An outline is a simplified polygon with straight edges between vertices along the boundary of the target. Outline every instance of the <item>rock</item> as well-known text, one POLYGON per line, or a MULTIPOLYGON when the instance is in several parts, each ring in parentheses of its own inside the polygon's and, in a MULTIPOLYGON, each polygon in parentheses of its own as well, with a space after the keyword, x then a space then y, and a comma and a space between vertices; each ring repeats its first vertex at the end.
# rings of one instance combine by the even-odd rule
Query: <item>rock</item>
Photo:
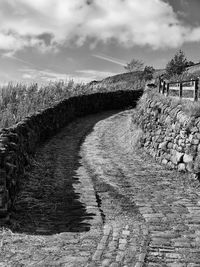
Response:
POLYGON ((184 154, 183 158, 183 162, 186 163, 192 162, 193 160, 193 156, 188 154, 184 154))
POLYGON ((187 124, 189 119, 187 115, 186 115, 181 111, 180 110, 177 114, 177 118, 180 122, 181 123, 185 125, 187 124))
POLYGON ((173 146, 173 143, 171 142, 170 141, 167 145, 167 146, 170 150, 173 146))
POLYGON ((194 170, 194 166, 193 162, 189 162, 186 164, 186 168, 189 172, 193 172, 194 170))
POLYGON ((199 131, 197 127, 192 127, 191 132, 194 133, 198 132, 199 131))
POLYGON ((183 172, 187 171, 186 170, 186 167, 184 163, 180 163, 178 166, 178 171, 183 172))
POLYGON ((189 142, 192 142, 193 136, 194 138, 193 134, 190 134, 188 140, 189 138, 189 142))
POLYGON ((171 160, 173 164, 177 164, 181 162, 184 154, 177 151, 173 150, 171 160))
POLYGON ((197 124, 197 127, 200 132, 200 120, 197 124))
POLYGON ((166 119, 165 120, 166 125, 167 124, 171 124, 171 117, 169 116, 168 115, 166 119))
POLYGON ((197 145, 199 144, 199 140, 197 139, 193 139, 192 142, 192 144, 197 145))
POLYGON ((159 144, 159 149, 166 151, 167 149, 167 143, 169 142, 163 142, 159 144))
POLYGON ((195 133, 195 137, 200 140, 200 133, 198 132, 199 133, 195 133))
POLYGON ((184 143, 185 143, 183 139, 179 139, 178 142, 179 147, 180 146, 184 145, 184 143))
POLYGON ((180 133, 180 137, 185 139, 187 137, 186 130, 181 130, 180 133))
POLYGON ((198 173, 200 172, 200 155, 199 155, 195 158, 194 165, 194 170, 197 174, 198 173))
POLYGON ((197 147, 199 146, 195 145, 191 145, 189 148, 189 153, 185 153, 190 155, 194 157, 195 157, 197 153, 197 147))
POLYGON ((163 162, 161 163, 166 165, 168 162, 168 160, 167 159, 163 159, 162 161, 163 162))
POLYGON ((180 123, 176 122, 175 125, 175 130, 177 133, 180 129, 180 123))
POLYGON ((178 146, 177 151, 179 152, 183 152, 183 147, 182 146, 178 146))

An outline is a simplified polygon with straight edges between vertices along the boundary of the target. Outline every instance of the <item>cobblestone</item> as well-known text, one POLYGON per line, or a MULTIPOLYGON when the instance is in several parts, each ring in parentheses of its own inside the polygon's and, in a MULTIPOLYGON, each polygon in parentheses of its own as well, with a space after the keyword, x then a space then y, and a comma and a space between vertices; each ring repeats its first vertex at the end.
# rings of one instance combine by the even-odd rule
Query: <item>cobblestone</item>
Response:
POLYGON ((196 183, 185 175, 170 170, 157 163, 141 149, 137 148, 137 137, 140 131, 132 125, 131 118, 133 110, 129 110, 104 119, 112 113, 90 116, 78 120, 67 127, 59 134, 47 142, 38 152, 37 164, 31 169, 32 178, 24 184, 21 193, 23 197, 28 194, 33 198, 36 194, 43 198, 42 202, 36 208, 28 206, 30 199, 20 205, 19 201, 20 197, 16 201, 18 208, 15 215, 16 223, 13 233, 9 230, 0 232, 2 239, 1 243, 0 266, 33 266, 100 267, 195 267, 200 266, 200 190, 196 183), (83 142, 79 152, 79 146, 84 137, 95 123, 97 123, 92 131, 83 142), (30 189, 35 179, 35 184, 42 178, 43 183, 38 185, 37 190, 30 189), (39 169, 40 163, 45 165, 39 169), (21 209, 26 208, 27 214, 21 209), (45 191, 48 186, 49 194, 45 191), (44 168, 49 168, 47 172, 44 168), (41 207, 45 206, 46 210, 41 207))
MULTIPOLYGON (((93 179, 96 185, 95 190, 102 186, 101 184, 106 184, 108 191, 115 191, 115 196, 120 195, 126 199, 126 210, 130 212, 125 212, 124 205, 121 200, 121 213, 126 214, 129 218, 134 217, 140 226, 140 230, 136 229, 136 235, 140 245, 136 248, 132 264, 128 263, 127 266, 178 266, 192 266, 198 264, 199 258, 195 255, 198 255, 199 241, 199 232, 200 226, 199 221, 199 202, 200 192, 198 186, 185 175, 181 175, 176 172, 170 170, 157 163, 140 149, 136 148, 136 144, 134 140, 135 134, 130 135, 131 130, 138 131, 131 126, 131 112, 128 111, 101 122, 96 125, 93 133, 85 139, 85 149, 88 161, 87 163, 90 168, 90 173, 94 173, 99 179, 93 179), (113 175, 108 175, 107 166, 113 171, 113 175), (142 231, 142 226, 146 226, 146 232, 142 231), (192 249, 197 248, 196 254, 192 249), (122 175, 115 175, 118 173, 122 175)), ((128 242, 126 247, 123 248, 127 251, 130 244, 128 242)), ((119 216, 122 223, 124 221, 123 216, 119 216)), ((121 264, 126 261, 121 257, 121 264)), ((109 217, 112 216, 105 214, 109 217)))

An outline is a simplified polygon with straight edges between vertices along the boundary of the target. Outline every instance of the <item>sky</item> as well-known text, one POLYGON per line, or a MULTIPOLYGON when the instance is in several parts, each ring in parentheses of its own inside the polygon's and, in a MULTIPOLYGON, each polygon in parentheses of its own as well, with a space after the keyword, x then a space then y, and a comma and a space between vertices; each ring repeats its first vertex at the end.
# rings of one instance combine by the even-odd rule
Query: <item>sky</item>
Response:
POLYGON ((93 80, 100 80, 108 76, 124 72, 124 65, 134 59, 141 60, 146 65, 164 69, 167 63, 179 49, 183 50, 187 58, 196 63, 200 61, 200 0, 33 0, 0 0, 0 85, 11 81, 29 83, 33 82, 46 83, 50 81, 72 79, 79 82, 89 82, 93 80))

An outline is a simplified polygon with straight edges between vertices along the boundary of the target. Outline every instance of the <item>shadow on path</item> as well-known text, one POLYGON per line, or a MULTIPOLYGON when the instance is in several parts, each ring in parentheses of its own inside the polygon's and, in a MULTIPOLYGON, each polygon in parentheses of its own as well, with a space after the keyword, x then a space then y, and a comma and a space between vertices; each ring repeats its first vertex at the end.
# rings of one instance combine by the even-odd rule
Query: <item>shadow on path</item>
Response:
POLYGON ((11 217, 11 230, 20 233, 44 235, 54 234, 64 232, 80 232, 89 231, 91 226, 89 222, 95 214, 86 212, 85 204, 80 201, 80 196, 73 187, 79 180, 75 172, 79 166, 79 148, 85 137, 98 121, 116 113, 116 111, 109 112, 93 115, 78 119, 66 127, 58 134, 38 149, 31 166, 26 172, 22 180, 20 187, 20 191, 16 199, 13 211, 11 217))

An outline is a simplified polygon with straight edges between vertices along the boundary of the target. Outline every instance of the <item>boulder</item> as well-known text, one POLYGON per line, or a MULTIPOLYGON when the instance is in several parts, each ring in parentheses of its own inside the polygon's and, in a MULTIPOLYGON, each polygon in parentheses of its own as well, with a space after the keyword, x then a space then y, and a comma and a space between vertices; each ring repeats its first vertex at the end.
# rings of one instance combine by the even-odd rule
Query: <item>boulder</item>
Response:
POLYGON ((186 167, 184 163, 180 163, 179 165, 178 163, 178 171, 183 172, 187 171, 186 170, 186 167))
POLYGON ((159 149, 166 151, 167 150, 167 146, 168 142, 165 141, 165 142, 160 143, 159 145, 159 149))
POLYGON ((193 160, 193 156, 188 154, 184 154, 183 158, 183 162, 186 163, 192 162, 193 160))
POLYGON ((184 154, 177 151, 173 150, 171 159, 172 163, 177 165, 177 164, 181 162, 184 154))

